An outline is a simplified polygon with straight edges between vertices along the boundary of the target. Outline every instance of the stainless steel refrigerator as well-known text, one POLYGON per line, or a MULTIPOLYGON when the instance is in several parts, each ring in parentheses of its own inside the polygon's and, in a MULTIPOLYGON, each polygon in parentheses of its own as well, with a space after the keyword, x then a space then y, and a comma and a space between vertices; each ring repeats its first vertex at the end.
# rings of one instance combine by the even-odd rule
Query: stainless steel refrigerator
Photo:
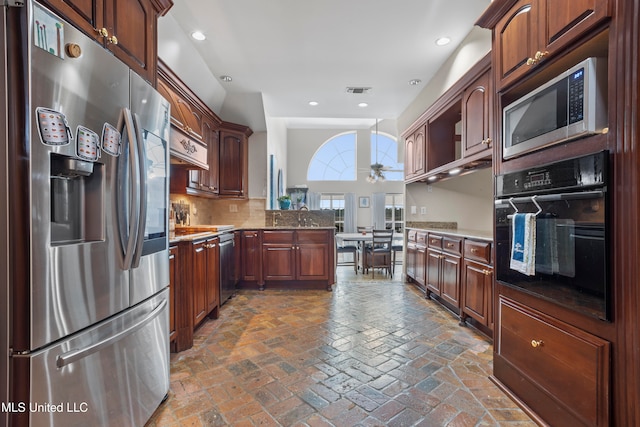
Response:
POLYGON ((0 399, 0 420, 9 425, 56 426, 143 426, 169 390, 168 239, 168 168, 169 104, 147 83, 106 50, 38 3, 29 1, 23 7, 3 7, 0 37, 5 48, 1 68, 3 98, 0 160, 3 164, 0 194, 0 233, 3 274, 0 280, 0 399))

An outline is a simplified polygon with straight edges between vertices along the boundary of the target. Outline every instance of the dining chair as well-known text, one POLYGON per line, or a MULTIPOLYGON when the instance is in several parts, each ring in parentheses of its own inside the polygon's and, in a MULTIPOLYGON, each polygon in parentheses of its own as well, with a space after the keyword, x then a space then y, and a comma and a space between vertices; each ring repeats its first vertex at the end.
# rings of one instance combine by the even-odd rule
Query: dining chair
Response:
MULTIPOLYGON (((353 264, 356 275, 358 271, 358 248, 356 242, 347 242, 343 241, 339 243, 336 237, 336 255, 343 254, 352 254, 352 265, 353 264)), ((344 260, 344 257, 342 263, 337 263, 337 265, 350 265, 351 263, 344 260)))
POLYGON ((375 268, 384 268, 390 276, 393 277, 392 260, 392 251, 393 229, 385 230, 373 230, 372 232, 373 237, 371 246, 364 249, 364 265, 365 273, 368 273, 368 269, 372 268, 372 278, 375 278, 375 268))

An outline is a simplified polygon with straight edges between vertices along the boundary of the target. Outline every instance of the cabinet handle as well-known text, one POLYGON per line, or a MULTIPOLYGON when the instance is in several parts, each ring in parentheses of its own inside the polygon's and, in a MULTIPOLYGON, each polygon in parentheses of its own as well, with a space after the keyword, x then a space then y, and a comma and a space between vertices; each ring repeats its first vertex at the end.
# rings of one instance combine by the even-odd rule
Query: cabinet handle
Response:
POLYGON ((96 29, 98 36, 103 37, 108 37, 108 31, 107 29, 103 27, 104 28, 96 29))
POLYGON ((526 64, 528 65, 526 66, 531 66, 536 64, 537 62, 538 61, 533 58, 528 58, 526 64))
POLYGON ((540 52, 542 51, 537 51, 534 57, 537 62, 538 62, 544 58, 544 57, 548 55, 548 51, 540 52))
POLYGON ((449 248, 453 248, 454 246, 454 244, 452 243, 448 243, 447 246, 449 248))
POLYGON ((492 139, 490 138, 488 138, 484 140, 483 139, 482 144, 486 144, 488 146, 492 143, 492 139))
POLYGON ((483 268, 482 273, 487 276, 491 274, 491 271, 489 270, 484 269, 483 268))
POLYGON ((533 339, 535 340, 531 340, 531 346, 534 348, 538 348, 542 346, 543 345, 543 341, 541 340, 537 340, 533 339))
POLYGON ((474 248, 471 248, 471 253, 478 253, 478 249, 474 248))
POLYGON ((108 43, 115 45, 119 44, 118 43, 118 40, 116 36, 115 35, 107 38, 108 43))

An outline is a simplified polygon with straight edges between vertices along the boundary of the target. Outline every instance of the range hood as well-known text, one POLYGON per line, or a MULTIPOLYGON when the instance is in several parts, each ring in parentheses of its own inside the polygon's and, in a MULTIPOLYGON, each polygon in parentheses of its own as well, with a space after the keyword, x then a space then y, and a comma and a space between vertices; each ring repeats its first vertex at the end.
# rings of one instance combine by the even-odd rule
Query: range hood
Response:
POLYGON ((207 150, 207 146, 203 142, 191 137, 172 124, 170 134, 170 160, 171 164, 183 167, 187 169, 196 169, 209 170, 207 150))

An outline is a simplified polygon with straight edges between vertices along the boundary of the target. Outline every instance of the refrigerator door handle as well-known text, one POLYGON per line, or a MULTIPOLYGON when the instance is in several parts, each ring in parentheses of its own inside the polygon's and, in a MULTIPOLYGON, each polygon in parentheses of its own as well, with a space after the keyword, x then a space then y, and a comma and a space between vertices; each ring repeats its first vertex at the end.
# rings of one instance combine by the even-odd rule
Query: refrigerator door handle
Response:
POLYGON ((136 137, 138 157, 138 178, 139 197, 138 202, 139 210, 138 227, 136 239, 136 245, 132 262, 132 268, 138 268, 142 254, 144 241, 144 235, 146 228, 147 206, 147 160, 144 145, 144 140, 140 126, 140 120, 138 115, 134 113, 133 116, 134 128, 136 133, 136 137))
POLYGON ((111 345, 120 340, 132 334, 146 325, 159 315, 167 305, 167 299, 163 299, 162 302, 140 321, 133 325, 113 335, 108 338, 81 349, 75 349, 57 356, 56 361, 56 367, 61 368, 75 362, 111 345))
MULTIPOLYGON (((129 270, 132 266, 135 249, 136 239, 138 234, 139 222, 139 212, 140 196, 139 192, 140 184, 140 179, 138 175, 136 134, 133 120, 131 112, 128 108, 123 108, 124 125, 122 131, 127 131, 128 141, 129 162, 130 175, 133 182, 128 184, 131 189, 131 196, 129 207, 129 224, 128 235, 126 238, 126 248, 123 238, 122 240, 124 255, 124 269, 129 270)), ((119 198, 129 197, 129 194, 124 194, 120 193, 119 198)), ((123 218, 119 218, 120 227, 122 231, 123 218)), ((121 201, 120 206, 126 205, 121 201)), ((127 182, 122 184, 126 186, 127 182)))

